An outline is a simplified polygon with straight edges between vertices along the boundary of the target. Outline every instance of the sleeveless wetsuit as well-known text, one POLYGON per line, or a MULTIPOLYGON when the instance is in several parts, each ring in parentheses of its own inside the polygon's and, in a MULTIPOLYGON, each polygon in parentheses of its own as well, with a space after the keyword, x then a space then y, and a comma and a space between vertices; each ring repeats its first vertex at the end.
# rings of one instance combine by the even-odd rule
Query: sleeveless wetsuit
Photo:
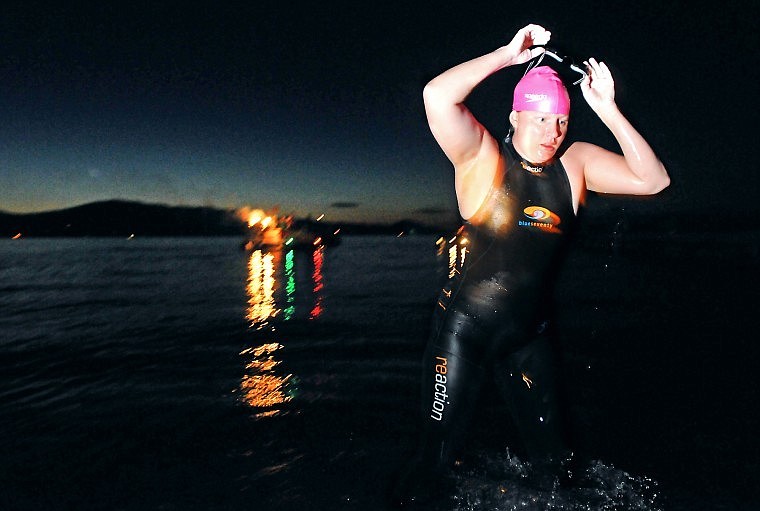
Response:
POLYGON ((464 225, 461 237, 465 239, 463 260, 440 294, 431 334, 423 360, 422 412, 424 425, 418 461, 428 470, 443 470, 452 464, 481 389, 486 382, 494 382, 505 399, 532 461, 555 458, 567 454, 557 414, 550 347, 546 337, 547 289, 558 252, 575 219, 570 186, 564 167, 558 159, 542 167, 533 166, 519 156, 510 143, 502 147, 504 170, 502 181, 494 185, 476 215, 464 225))

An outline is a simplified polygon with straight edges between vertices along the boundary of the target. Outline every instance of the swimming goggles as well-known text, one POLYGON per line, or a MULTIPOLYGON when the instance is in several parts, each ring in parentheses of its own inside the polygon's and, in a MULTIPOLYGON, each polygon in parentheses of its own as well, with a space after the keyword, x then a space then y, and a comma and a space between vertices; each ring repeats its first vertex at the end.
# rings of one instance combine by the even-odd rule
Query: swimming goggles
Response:
POLYGON ((561 64, 571 71, 580 75, 580 78, 575 79, 572 83, 572 85, 576 85, 582 82, 588 75, 586 71, 577 65, 571 57, 561 55, 557 50, 546 47, 541 47, 545 50, 541 54, 528 61, 528 66, 525 71, 525 74, 533 68, 538 66, 544 59, 546 57, 553 59, 556 63, 561 64))

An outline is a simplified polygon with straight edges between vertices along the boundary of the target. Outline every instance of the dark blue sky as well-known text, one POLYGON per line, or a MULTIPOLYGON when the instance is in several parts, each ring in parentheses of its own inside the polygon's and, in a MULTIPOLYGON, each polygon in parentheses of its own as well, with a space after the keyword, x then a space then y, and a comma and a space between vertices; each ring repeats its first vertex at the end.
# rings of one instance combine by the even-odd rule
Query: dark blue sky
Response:
MULTIPOLYGON (((285 2, 263 2, 261 6, 224 2, 104 2, 51 8, 47 3, 25 2, 5 8, 0 25, 0 210, 15 212, 40 211, 114 198, 187 205, 279 207, 299 215, 326 213, 330 219, 389 220, 406 217, 431 220, 454 208, 452 170, 427 130, 420 96, 424 83, 440 71, 506 43, 518 28, 533 20, 554 31, 553 43, 580 57, 594 56, 609 62, 617 81, 619 106, 646 135, 670 169, 675 182, 659 203, 687 209, 697 204, 747 205, 757 197, 758 169, 745 161, 755 144, 753 127, 758 102, 748 91, 757 84, 757 69, 751 65, 756 40, 749 1, 696 10, 687 2, 646 1, 619 7, 585 0, 573 2, 542 2, 538 8, 517 7, 507 2, 324 2, 299 7, 285 2)), ((494 134, 502 135, 514 84, 522 70, 508 70, 486 81, 471 97, 471 108, 494 134)), ((570 135, 614 148, 611 140, 577 95, 570 135)))

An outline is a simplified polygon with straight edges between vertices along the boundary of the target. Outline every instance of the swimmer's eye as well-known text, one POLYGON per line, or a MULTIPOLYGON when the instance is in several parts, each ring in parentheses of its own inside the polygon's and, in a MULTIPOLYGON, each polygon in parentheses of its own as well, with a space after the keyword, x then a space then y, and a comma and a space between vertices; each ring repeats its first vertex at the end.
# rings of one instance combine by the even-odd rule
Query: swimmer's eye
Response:
MULTIPOLYGON (((539 123, 545 123, 550 121, 551 120, 545 117, 536 117, 535 120, 539 123)), ((569 124, 569 120, 565 119, 560 119, 557 121, 560 125, 565 126, 569 124)))

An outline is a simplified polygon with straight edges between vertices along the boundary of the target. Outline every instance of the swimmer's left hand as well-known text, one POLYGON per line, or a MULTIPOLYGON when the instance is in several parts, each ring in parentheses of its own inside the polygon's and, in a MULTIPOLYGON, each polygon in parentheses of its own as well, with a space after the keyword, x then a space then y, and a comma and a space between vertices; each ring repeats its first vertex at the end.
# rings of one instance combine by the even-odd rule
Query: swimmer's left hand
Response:
POLYGON ((585 62, 588 71, 588 75, 580 84, 581 90, 584 98, 592 109, 598 113, 607 107, 615 107, 614 96, 615 98, 614 81, 608 67, 603 62, 599 62, 591 58, 585 62))

